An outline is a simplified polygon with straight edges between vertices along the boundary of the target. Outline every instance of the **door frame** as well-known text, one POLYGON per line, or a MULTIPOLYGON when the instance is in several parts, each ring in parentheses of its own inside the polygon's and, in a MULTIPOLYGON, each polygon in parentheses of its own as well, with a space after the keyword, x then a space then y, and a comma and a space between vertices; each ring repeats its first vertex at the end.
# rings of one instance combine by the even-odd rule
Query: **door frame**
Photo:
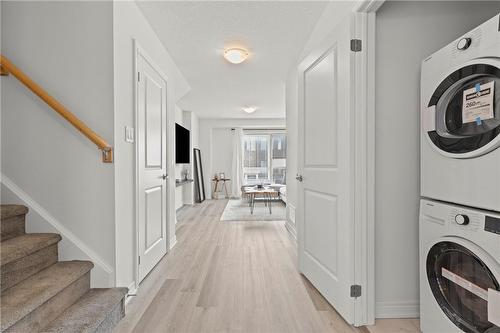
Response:
POLYGON ((375 114, 376 110, 375 102, 376 94, 375 80, 376 70, 375 56, 376 46, 376 13, 386 1, 384 0, 363 0, 354 11, 356 17, 354 30, 355 38, 362 40, 362 50, 355 62, 355 84, 354 88, 358 93, 355 103, 355 129, 357 137, 361 139, 355 143, 356 152, 355 157, 355 264, 355 283, 362 286, 362 295, 359 302, 355 302, 355 326, 375 324, 375 309, 376 305, 375 298, 375 156, 376 150, 375 146, 376 132, 375 114))
POLYGON ((171 247, 171 238, 169 225, 170 225, 171 206, 170 201, 170 176, 169 178, 171 160, 169 144, 169 125, 171 118, 169 111, 168 81, 167 77, 159 67, 148 54, 146 50, 140 46, 136 39, 133 40, 134 56, 134 108, 134 143, 135 147, 134 152, 134 183, 135 187, 134 191, 135 233, 135 256, 133 259, 135 285, 135 292, 139 289, 140 282, 139 271, 139 213, 138 209, 139 205, 139 148, 137 142, 137 130, 139 106, 138 103, 138 64, 139 56, 143 57, 166 83, 167 87, 165 91, 166 107, 166 124, 165 124, 167 143, 164 148, 167 177, 165 187, 167 195, 166 201, 166 221, 165 225, 166 231, 166 253, 168 253, 171 247))

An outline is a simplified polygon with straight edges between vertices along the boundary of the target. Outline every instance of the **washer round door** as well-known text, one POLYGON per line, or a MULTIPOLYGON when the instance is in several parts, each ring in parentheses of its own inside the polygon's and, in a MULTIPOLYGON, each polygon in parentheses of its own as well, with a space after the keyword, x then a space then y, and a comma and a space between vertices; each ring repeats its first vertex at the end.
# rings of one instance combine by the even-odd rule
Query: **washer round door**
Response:
POLYGON ((500 146, 500 60, 495 58, 481 59, 466 64, 445 77, 435 90, 428 103, 426 112, 433 112, 435 129, 426 131, 431 144, 442 154, 448 157, 459 158, 471 158, 485 154, 500 146))
POLYGON ((500 333, 500 328, 489 322, 487 309, 488 289, 500 290, 500 280, 498 263, 490 256, 478 247, 471 243, 462 239, 449 237, 441 239, 432 246, 428 253, 426 263, 427 277, 433 294, 438 304, 449 319, 458 327, 467 333, 500 333))

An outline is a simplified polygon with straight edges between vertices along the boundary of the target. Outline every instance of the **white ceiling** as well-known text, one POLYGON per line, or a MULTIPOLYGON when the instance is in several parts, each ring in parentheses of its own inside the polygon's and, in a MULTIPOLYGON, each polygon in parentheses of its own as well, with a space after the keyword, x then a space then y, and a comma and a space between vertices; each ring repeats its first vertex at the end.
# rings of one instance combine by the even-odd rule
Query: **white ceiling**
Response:
POLYGON ((193 111, 203 118, 268 118, 285 117, 285 83, 287 72, 296 60, 327 3, 314 1, 186 1, 171 2, 167 1, 138 1, 138 5, 169 52, 191 86, 191 91, 177 104, 184 110, 193 111), (228 63, 222 56, 224 48, 238 46, 247 48, 250 52, 250 57, 244 63, 237 65, 228 63), (241 111, 241 106, 257 106, 258 110, 250 115, 241 111))

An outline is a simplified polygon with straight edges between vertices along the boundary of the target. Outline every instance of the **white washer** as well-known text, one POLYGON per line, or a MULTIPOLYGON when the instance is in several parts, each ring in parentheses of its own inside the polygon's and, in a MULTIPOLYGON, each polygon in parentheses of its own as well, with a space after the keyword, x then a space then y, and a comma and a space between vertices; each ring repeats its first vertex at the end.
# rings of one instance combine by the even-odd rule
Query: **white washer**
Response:
POLYGON ((498 15, 459 38, 423 61, 421 77, 421 196, 500 212, 500 135, 500 15, 498 15))
MULTIPOLYGON (((500 333, 500 327, 490 322, 495 320, 488 313, 488 303, 491 308, 500 295, 500 213, 491 212, 423 199, 420 204, 420 319, 422 333, 453 333, 458 332, 481 333, 500 333)), ((500 312, 500 308, 494 308, 495 313, 500 312)))

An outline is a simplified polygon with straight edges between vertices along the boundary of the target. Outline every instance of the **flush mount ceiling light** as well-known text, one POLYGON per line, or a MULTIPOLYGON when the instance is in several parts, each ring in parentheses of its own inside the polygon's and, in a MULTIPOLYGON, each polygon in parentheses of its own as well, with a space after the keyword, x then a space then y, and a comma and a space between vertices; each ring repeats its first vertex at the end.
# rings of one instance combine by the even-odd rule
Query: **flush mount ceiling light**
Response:
POLYGON ((231 63, 236 64, 242 63, 242 62, 246 60, 249 54, 247 50, 240 48, 229 48, 224 51, 224 58, 231 63))
POLYGON ((242 107, 242 111, 243 111, 249 114, 254 112, 258 109, 255 107, 242 107))

